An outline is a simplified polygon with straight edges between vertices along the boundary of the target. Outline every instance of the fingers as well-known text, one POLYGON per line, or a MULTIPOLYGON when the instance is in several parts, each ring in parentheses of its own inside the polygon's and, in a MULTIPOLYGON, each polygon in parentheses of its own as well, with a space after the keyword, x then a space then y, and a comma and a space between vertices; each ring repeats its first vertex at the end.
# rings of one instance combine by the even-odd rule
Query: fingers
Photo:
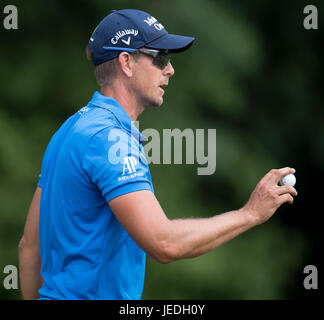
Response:
POLYGON ((264 178, 267 183, 276 184, 278 184, 280 179, 284 176, 289 174, 293 174, 295 173, 295 169, 289 167, 285 167, 283 168, 277 169, 273 169, 268 172, 264 178))
POLYGON ((284 194, 280 196, 279 195, 280 204, 284 204, 282 203, 287 202, 291 204, 293 203, 294 199, 290 194, 286 193, 287 194, 284 194))
POLYGON ((279 197, 280 205, 284 203, 285 202, 292 204, 294 200, 293 196, 297 196, 297 192, 295 188, 291 186, 287 185, 282 185, 284 186, 278 186, 277 188, 279 197))
POLYGON ((278 195, 282 195, 286 193, 288 193, 292 195, 293 196, 297 196, 297 192, 295 188, 289 185, 282 185, 284 186, 280 186, 276 189, 278 190, 278 195))
POLYGON ((268 172, 258 183, 252 193, 247 203, 244 208, 249 212, 251 216, 255 218, 258 224, 268 220, 281 205, 286 202, 292 204, 294 200, 293 196, 297 196, 297 192, 295 188, 289 185, 278 186, 278 183, 282 176, 284 176, 290 173, 294 174, 295 169, 288 167, 278 169, 274 169, 268 172))

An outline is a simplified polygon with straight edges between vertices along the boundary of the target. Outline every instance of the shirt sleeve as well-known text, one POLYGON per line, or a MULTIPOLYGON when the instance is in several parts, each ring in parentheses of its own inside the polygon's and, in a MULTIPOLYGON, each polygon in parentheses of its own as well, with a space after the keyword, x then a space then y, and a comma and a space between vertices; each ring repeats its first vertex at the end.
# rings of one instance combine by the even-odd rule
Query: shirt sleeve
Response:
POLYGON ((107 202, 118 196, 128 193, 143 190, 152 190, 149 168, 146 159, 143 147, 140 144, 134 137, 121 129, 116 127, 110 127, 102 130, 92 137, 88 144, 83 156, 82 166, 91 181, 101 192, 107 202))

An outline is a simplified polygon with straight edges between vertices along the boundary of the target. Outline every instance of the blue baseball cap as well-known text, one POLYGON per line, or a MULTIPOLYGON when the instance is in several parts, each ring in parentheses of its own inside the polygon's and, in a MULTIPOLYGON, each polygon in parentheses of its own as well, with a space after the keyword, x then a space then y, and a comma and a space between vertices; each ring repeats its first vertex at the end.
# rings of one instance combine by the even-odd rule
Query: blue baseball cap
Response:
POLYGON ((120 51, 106 49, 103 47, 121 47, 131 49, 137 49, 145 46, 151 49, 168 50, 172 53, 177 53, 188 49, 192 44, 195 38, 168 33, 161 23, 155 18, 148 13, 140 10, 132 9, 125 9, 121 10, 114 10, 103 19, 96 28, 90 37, 89 44, 92 54, 92 61, 95 66, 115 58, 119 56, 120 51))

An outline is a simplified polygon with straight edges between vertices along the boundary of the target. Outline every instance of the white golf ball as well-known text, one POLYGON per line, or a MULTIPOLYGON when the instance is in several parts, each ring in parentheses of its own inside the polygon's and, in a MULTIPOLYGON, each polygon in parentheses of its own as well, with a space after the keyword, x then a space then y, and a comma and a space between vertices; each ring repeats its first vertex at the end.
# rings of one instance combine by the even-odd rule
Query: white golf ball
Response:
POLYGON ((285 176, 280 179, 279 183, 282 187, 282 185, 287 185, 294 186, 296 182, 296 178, 295 175, 291 174, 289 174, 285 176))

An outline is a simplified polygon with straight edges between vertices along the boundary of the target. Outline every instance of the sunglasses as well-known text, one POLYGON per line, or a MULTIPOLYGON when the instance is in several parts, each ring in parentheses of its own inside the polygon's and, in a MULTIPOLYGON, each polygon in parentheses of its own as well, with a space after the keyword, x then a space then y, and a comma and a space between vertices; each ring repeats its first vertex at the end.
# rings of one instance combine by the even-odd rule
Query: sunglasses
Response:
POLYGON ((135 54, 143 54, 148 55, 153 57, 153 59, 152 63, 156 66, 162 70, 167 66, 171 59, 171 56, 169 50, 165 50, 147 49, 146 48, 140 49, 136 49, 117 47, 103 47, 103 49, 107 50, 122 51, 129 52, 135 54))

